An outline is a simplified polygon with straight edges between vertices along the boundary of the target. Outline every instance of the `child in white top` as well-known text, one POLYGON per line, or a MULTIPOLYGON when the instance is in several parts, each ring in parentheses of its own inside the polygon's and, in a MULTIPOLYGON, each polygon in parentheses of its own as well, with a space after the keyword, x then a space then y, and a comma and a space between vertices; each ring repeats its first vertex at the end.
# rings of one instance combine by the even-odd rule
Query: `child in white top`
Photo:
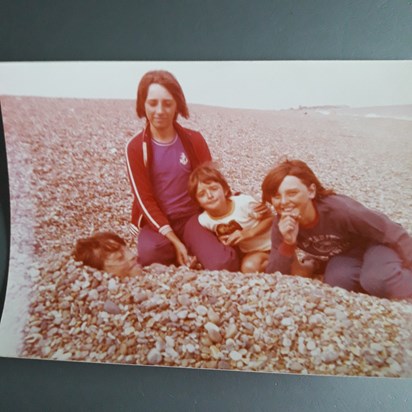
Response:
POLYGON ((271 228, 273 217, 267 207, 258 208, 259 203, 250 195, 232 195, 230 187, 221 173, 214 166, 206 165, 197 168, 193 171, 189 179, 189 194, 194 198, 204 211, 199 217, 199 223, 204 227, 214 232, 222 243, 226 245, 238 246, 242 254, 241 272, 248 273, 265 271, 269 252, 271 248, 271 228))

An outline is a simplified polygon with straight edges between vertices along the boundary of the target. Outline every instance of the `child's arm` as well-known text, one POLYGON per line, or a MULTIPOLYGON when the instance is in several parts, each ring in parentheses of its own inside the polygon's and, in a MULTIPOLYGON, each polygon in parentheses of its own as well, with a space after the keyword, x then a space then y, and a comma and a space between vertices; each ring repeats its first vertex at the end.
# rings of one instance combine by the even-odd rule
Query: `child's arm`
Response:
POLYGON ((262 220, 271 217, 273 218, 273 214, 270 208, 264 203, 253 202, 252 216, 258 220, 262 220))
POLYGON ((225 239, 220 238, 223 244, 227 245, 236 245, 243 241, 254 237, 268 230, 271 226, 273 221, 273 217, 271 216, 259 221, 258 225, 254 227, 249 229, 237 230, 231 234, 225 239))

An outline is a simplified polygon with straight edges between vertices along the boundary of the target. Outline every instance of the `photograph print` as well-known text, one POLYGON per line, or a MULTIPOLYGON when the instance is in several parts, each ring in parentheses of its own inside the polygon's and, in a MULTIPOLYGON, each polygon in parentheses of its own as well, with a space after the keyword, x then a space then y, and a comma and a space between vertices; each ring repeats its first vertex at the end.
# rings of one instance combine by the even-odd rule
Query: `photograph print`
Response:
POLYGON ((0 325, 0 356, 52 360, 281 373, 412 378, 412 187, 409 180, 412 170, 412 87, 409 82, 411 61, 297 62, 134 62, 0 63, 0 96, 9 175, 11 236, 7 294, 0 325))

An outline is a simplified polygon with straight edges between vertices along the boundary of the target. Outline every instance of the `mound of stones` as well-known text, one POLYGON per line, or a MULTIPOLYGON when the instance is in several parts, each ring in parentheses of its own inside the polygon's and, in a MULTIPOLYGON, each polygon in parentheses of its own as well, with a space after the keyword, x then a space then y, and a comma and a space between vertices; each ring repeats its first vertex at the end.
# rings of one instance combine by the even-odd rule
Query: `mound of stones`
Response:
POLYGON ((142 275, 134 278, 119 278, 81 265, 68 255, 57 261, 49 262, 42 267, 32 268, 32 275, 36 278, 28 323, 25 332, 23 356, 51 359, 170 366, 276 372, 405 377, 412 376, 412 352, 411 335, 412 305, 349 292, 339 288, 332 288, 318 281, 279 274, 246 274, 221 271, 192 271, 185 267, 154 265, 144 269, 142 275))

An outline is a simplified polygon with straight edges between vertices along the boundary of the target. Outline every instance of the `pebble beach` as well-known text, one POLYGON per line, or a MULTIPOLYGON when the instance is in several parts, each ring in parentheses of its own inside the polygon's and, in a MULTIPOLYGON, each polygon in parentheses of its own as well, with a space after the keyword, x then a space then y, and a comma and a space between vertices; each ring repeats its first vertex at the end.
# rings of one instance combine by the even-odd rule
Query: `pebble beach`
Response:
MULTIPOLYGON (((130 246, 136 247, 128 228, 132 200, 124 157, 125 145, 145 124, 135 116, 133 100, 58 99, 4 96, 1 100, 8 161, 11 204, 11 250, 7 297, 0 330, 0 354, 28 358, 268 372, 362 376, 412 377, 412 303, 405 301, 392 301, 331 287, 319 281, 283 274, 246 274, 223 271, 195 271, 182 267, 155 265, 144 268, 140 277, 120 278, 84 266, 73 260, 72 251, 76 240, 98 231, 110 230, 125 238, 130 246)), ((190 105, 190 118, 181 122, 184 126, 201 131, 209 145, 212 155, 234 190, 261 198, 260 185, 267 171, 285 156, 305 160, 326 186, 353 197, 371 208, 382 211, 412 233, 412 187, 410 183, 412 168, 412 106, 363 108, 335 107, 318 107, 273 111, 262 111, 190 105)))

